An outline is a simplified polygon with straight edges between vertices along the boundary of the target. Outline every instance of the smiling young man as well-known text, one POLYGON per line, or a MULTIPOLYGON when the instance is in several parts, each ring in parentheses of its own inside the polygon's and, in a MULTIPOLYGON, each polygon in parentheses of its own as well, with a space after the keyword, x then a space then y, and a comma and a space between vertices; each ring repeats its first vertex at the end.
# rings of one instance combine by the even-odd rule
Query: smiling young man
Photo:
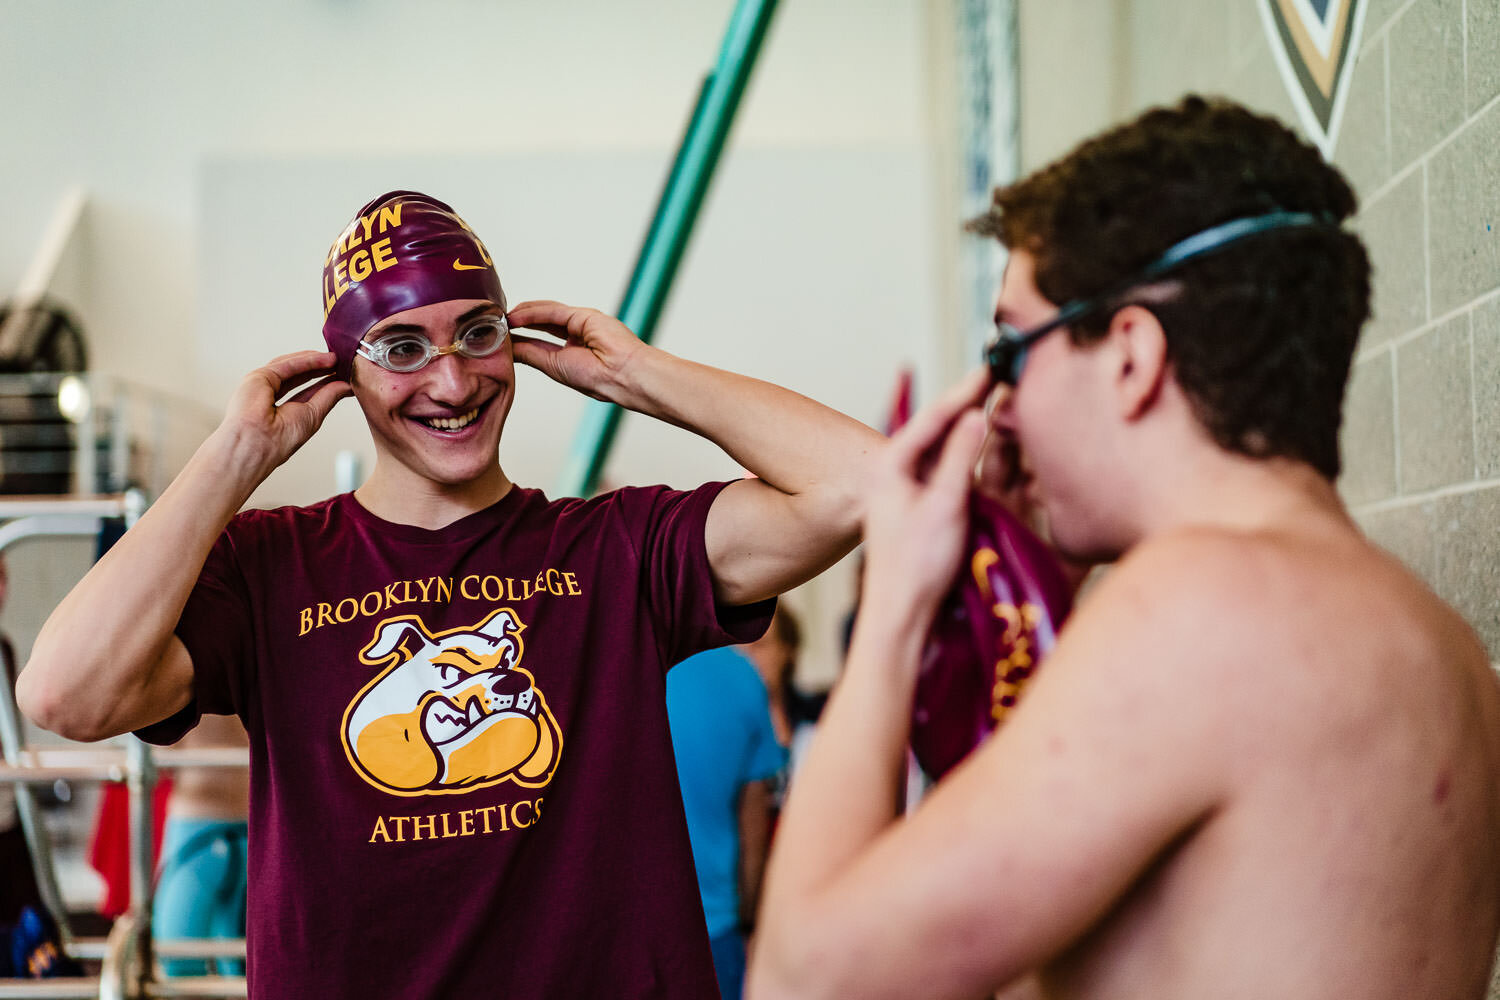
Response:
POLYGON ((867 427, 779 387, 678 359, 642 343, 610 316, 553 302, 528 302, 510 311, 486 248, 446 204, 413 192, 393 192, 367 204, 330 249, 324 271, 327 352, 287 354, 250 375, 232 398, 224 421, 149 512, 64 600, 45 625, 21 680, 22 707, 43 726, 84 741, 134 730, 170 743, 208 713, 239 715, 251 740, 249 975, 251 997, 684 997, 711 996, 715 983, 664 714, 665 668, 699 650, 759 635, 779 593, 824 569, 856 539, 861 469, 882 438, 867 427), (538 368, 567 386, 703 434, 759 478, 682 492, 656 486, 557 502, 510 482, 496 454, 515 390, 515 362, 538 368), (236 513, 259 483, 314 433, 337 400, 352 393, 364 412, 378 455, 372 475, 354 492, 303 508, 236 513), (556 340, 510 336, 510 325, 540 328, 556 340))
POLYGON ((1500 695, 1485 649, 1456 613, 1358 531, 1335 491, 1343 387, 1368 306, 1368 260, 1357 238, 1342 228, 1356 204, 1344 179, 1284 126, 1227 102, 1189 99, 1108 132, 997 195, 980 228, 1011 249, 997 310, 1002 336, 990 355, 994 377, 1013 386, 994 420, 1026 453, 1032 490, 1061 552, 1082 559, 1120 559, 1080 606, 1003 726, 945 778, 904 823, 891 810, 927 628, 963 557, 966 499, 986 420, 978 408, 990 380, 979 374, 905 428, 878 461, 865 524, 866 582, 848 664, 791 794, 771 862, 749 992, 767 997, 957 997, 1344 998, 1477 1000, 1486 994, 1500 919, 1500 695))

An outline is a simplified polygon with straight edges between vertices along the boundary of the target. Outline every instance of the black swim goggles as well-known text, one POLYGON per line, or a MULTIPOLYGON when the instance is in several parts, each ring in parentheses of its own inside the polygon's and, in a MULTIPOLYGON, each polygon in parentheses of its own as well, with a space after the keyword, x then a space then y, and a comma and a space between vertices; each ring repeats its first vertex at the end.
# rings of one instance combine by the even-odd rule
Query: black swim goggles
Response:
POLYGON ((1339 228, 1338 220, 1329 215, 1300 212, 1278 211, 1235 219, 1203 230, 1174 244, 1132 278, 1103 295, 1074 300, 1064 304, 1052 318, 1026 331, 1017 330, 1012 324, 997 321, 997 336, 986 349, 985 358, 993 381, 1014 387, 1018 383, 1030 347, 1046 334, 1077 321, 1118 299, 1131 288, 1157 280, 1184 263, 1228 247, 1246 238, 1269 231, 1296 228, 1339 228))

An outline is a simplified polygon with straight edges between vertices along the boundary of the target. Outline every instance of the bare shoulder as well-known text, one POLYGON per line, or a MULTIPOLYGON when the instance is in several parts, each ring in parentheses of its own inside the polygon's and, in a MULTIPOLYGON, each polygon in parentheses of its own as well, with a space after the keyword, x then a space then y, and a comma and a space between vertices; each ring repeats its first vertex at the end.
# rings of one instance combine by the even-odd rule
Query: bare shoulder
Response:
POLYGON ((1279 717, 1298 710, 1347 716, 1352 725, 1389 711, 1390 694, 1420 680, 1425 697, 1442 693, 1486 703, 1496 687, 1484 648, 1465 621, 1395 559, 1366 540, 1352 525, 1317 525, 1315 529, 1249 532, 1207 528, 1182 530, 1142 543, 1117 565, 1081 605, 1075 624, 1081 635, 1134 654, 1133 670, 1164 671, 1186 699, 1196 691, 1222 706, 1238 693, 1236 711, 1255 713, 1255 704, 1271 704, 1279 717))

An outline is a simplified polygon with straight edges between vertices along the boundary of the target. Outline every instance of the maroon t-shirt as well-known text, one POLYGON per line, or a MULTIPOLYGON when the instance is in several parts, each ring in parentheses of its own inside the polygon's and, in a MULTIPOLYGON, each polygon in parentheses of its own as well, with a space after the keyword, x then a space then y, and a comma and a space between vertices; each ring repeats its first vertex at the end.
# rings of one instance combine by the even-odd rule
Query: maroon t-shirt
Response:
POLYGON ((764 631, 773 602, 739 608, 716 606, 704 542, 706 513, 724 483, 693 490, 625 489, 587 501, 549 501, 538 491, 514 488, 495 505, 435 531, 383 521, 346 494, 310 507, 246 512, 217 541, 177 627, 195 668, 195 703, 140 735, 155 742, 175 742, 205 713, 238 714, 250 732, 251 774, 248 941, 252 998, 711 997, 715 984, 667 728, 663 688, 666 667, 701 649, 750 639, 764 631))

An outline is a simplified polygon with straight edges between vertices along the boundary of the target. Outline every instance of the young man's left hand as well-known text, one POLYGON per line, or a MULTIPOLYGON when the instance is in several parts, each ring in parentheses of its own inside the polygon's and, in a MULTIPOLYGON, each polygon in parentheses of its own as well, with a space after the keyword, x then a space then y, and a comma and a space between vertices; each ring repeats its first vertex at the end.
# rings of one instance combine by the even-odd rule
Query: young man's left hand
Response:
POLYGON ((980 405, 988 385, 987 373, 975 372, 918 414, 895 435, 875 463, 864 522, 867 567, 864 599, 882 604, 881 613, 919 620, 923 630, 952 579, 960 558, 967 524, 967 503, 986 426, 980 405))
POLYGON ((563 342, 557 343, 542 339, 512 334, 514 357, 517 362, 539 370, 554 380, 595 398, 610 402, 621 402, 627 370, 639 353, 651 349, 614 317, 595 309, 570 306, 556 301, 538 300, 520 303, 509 311, 508 320, 513 331, 518 328, 540 330, 563 342))

